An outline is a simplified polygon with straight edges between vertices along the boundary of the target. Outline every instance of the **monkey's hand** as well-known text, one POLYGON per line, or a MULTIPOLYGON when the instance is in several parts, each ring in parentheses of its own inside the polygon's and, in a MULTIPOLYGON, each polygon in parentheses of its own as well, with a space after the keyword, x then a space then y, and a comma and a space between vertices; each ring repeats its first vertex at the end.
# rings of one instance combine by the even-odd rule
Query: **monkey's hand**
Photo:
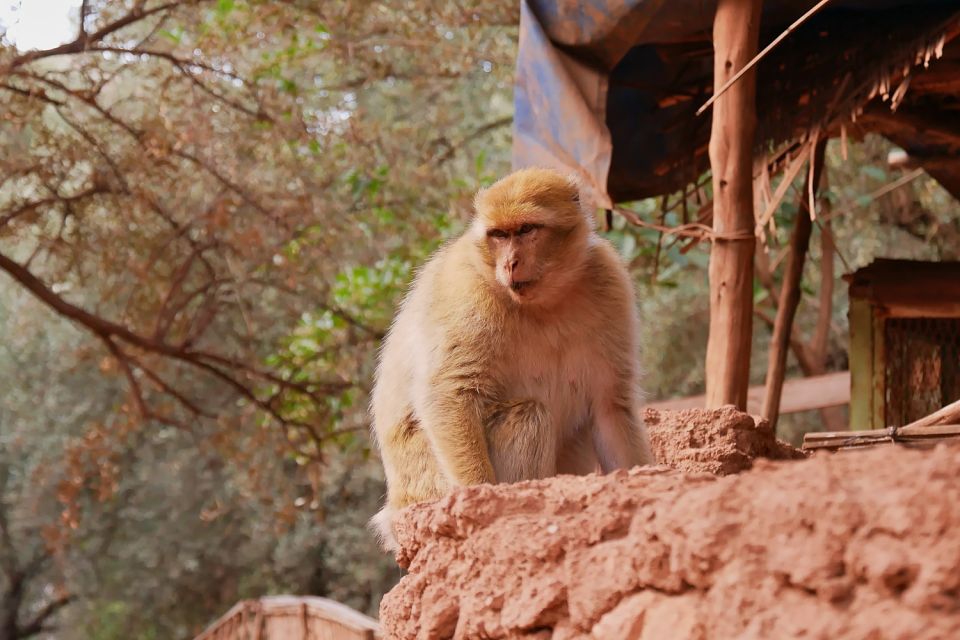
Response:
POLYGON ((485 403, 484 395, 475 382, 469 388, 463 385, 461 376, 435 376, 425 409, 422 424, 443 472, 452 483, 462 486, 496 482, 496 476, 490 460, 483 419, 485 403))

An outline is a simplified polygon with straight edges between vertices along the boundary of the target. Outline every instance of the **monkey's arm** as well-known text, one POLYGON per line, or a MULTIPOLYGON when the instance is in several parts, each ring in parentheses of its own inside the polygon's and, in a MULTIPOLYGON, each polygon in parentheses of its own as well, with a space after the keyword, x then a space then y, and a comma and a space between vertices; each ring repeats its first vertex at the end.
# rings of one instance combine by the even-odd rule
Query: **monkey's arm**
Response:
POLYGON ((462 367, 443 368, 431 377, 431 386, 423 411, 423 426, 441 468, 451 482, 458 485, 468 485, 497 482, 489 456, 484 421, 490 401, 491 392, 480 371, 470 371, 462 367))
POLYGON ((636 339, 638 321, 632 283, 630 277, 618 255, 609 243, 602 242, 597 244, 591 257, 592 280, 595 284, 593 302, 601 312, 598 317, 614 320, 600 323, 596 329, 598 352, 603 354, 605 364, 609 367, 608 376, 601 380, 592 399, 594 422, 593 438, 596 451, 604 472, 653 462, 645 426, 638 418, 637 344, 636 339))
POLYGON ((636 465, 653 464, 653 459, 645 427, 638 419, 635 406, 635 394, 622 385, 614 385, 608 392, 597 398, 594 406, 595 422, 593 435, 595 448, 604 473, 620 468, 628 468, 636 465))

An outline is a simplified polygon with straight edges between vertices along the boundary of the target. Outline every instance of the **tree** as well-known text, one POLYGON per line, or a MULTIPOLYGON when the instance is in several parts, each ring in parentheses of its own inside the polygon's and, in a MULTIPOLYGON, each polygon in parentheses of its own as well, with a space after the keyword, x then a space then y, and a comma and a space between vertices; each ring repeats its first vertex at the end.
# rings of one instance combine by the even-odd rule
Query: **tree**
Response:
POLYGON ((50 458, 43 509, 30 512, 44 532, 47 547, 69 571, 62 581, 73 600, 59 615, 92 637, 126 637, 143 632, 182 636, 241 597, 280 589, 321 591, 373 612, 380 594, 397 576, 363 527, 383 491, 378 464, 369 460, 365 395, 376 348, 413 265, 466 217, 474 187, 506 168, 516 7, 507 2, 434 6, 430 3, 356 7, 354 2, 84 2, 76 39, 46 51, 0 50, 0 90, 8 106, 0 132, 4 181, 0 187, 0 269, 10 284, 45 306, 52 314, 29 307, 44 334, 65 331, 63 320, 78 329, 70 358, 18 351, 22 368, 48 383, 57 401, 41 416, 26 409, 44 385, 21 383, 22 436, 50 458), (103 390, 104 404, 54 430, 42 417, 64 412, 74 395, 103 390), (84 373, 83 381, 58 374, 71 367, 84 373), (40 444, 50 431, 58 432, 56 446, 40 444), (157 557, 182 559, 158 570, 157 557), (418 55, 435 48, 445 55, 418 55))
MULTIPOLYGON (((393 88, 402 83, 417 87, 419 106, 438 108, 451 100, 437 97, 473 65, 481 39, 467 29, 480 15, 469 9, 410 12, 332 3, 324 5, 184 1, 180 2, 84 3, 76 39, 46 51, 4 52, 2 89, 10 97, 10 115, 0 136, 19 152, 4 159, 6 201, 0 217, 0 269, 57 312, 79 324, 99 340, 128 380, 131 409, 142 418, 185 427, 192 420, 221 418, 230 402, 201 401, 182 380, 204 379, 222 397, 239 396, 246 410, 281 426, 300 453, 320 460, 322 445, 341 432, 323 432, 283 409, 289 401, 314 404, 322 412, 328 398, 358 384, 342 374, 305 376, 263 365, 264 349, 301 310, 303 298, 362 330, 355 319, 331 304, 329 283, 341 262, 366 262, 384 248, 369 245, 372 224, 354 217, 375 208, 384 231, 421 233, 426 216, 393 224, 396 209, 433 196, 435 205, 451 193, 448 177, 423 178, 455 155, 454 142, 433 133, 416 140, 412 117, 398 110, 414 106, 393 88), (404 53, 428 45, 474 52, 464 61, 422 63, 404 53), (97 287, 94 310, 75 304, 69 291, 97 287), (406 129, 402 150, 381 143, 371 155, 370 142, 406 129), (420 145, 420 163, 394 161, 420 145), (424 41, 403 37, 403 30, 420 35, 429 30, 424 41), (452 28, 467 34, 455 44, 452 28)), ((457 138, 481 135, 510 122, 505 115, 457 138)), ((446 119, 436 115, 429 130, 446 119)))

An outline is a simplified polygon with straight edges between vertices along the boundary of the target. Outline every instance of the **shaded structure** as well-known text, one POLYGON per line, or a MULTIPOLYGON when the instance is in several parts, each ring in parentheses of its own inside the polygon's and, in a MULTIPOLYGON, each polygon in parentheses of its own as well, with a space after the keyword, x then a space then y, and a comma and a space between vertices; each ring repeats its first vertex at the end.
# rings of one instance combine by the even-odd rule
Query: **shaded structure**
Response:
MULTIPOLYGON (((575 170, 590 182, 599 206, 675 192, 697 179, 708 167, 707 151, 711 122, 709 113, 697 118, 694 112, 711 96, 713 85, 713 21, 717 2, 704 0, 589 0, 523 0, 515 98, 514 163, 520 165, 543 163, 575 170)), ((756 149, 804 138, 815 129, 837 136, 840 124, 883 133, 913 156, 955 195, 960 195, 960 47, 950 45, 959 32, 957 0, 833 0, 758 64, 756 149), (898 109, 891 113, 890 100, 895 96, 898 109), (909 83, 900 89, 906 71, 909 83), (850 116, 863 109, 855 123, 850 116)), ((811 0, 768 0, 764 2, 759 43, 769 42, 815 2, 811 0)))
POLYGON ((377 621, 335 601, 319 597, 301 596, 268 596, 255 600, 245 600, 238 603, 204 630, 195 640, 376 640, 382 637, 377 621))
POLYGON ((874 429, 905 426, 960 398, 960 262, 931 263, 902 260, 878 260, 848 276, 850 305, 850 360, 852 383, 851 424, 859 428, 874 429))
POLYGON ((817 213, 816 195, 825 140, 880 132, 907 151, 906 164, 922 167, 956 197, 960 196, 960 4, 955 0, 766 0, 587 0, 523 0, 515 98, 514 166, 545 165, 574 171, 582 177, 594 205, 619 212, 636 224, 650 224, 619 203, 682 192, 683 224, 670 232, 711 242, 711 331, 706 363, 707 405, 746 404, 752 313, 754 242, 763 241, 790 184, 805 171, 805 215, 797 215, 775 318, 763 413, 775 425, 802 269, 817 213), (758 49, 794 25, 806 11, 825 4, 714 102, 712 110, 698 117, 696 111, 726 79, 739 72, 758 49), (687 195, 697 193, 700 206, 687 212, 687 195), (711 194, 703 175, 713 165, 711 194), (783 173, 779 186, 773 190, 771 177, 783 173))

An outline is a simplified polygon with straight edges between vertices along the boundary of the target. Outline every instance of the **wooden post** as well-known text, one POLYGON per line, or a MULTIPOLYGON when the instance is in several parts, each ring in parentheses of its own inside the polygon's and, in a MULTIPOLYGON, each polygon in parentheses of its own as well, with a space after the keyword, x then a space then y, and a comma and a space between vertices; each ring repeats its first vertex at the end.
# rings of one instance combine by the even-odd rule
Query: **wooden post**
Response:
MULTIPOLYGON (((715 235, 709 266, 710 292, 710 325, 706 359, 706 406, 710 408, 732 403, 745 410, 748 389, 752 331, 754 230, 752 172, 756 122, 755 103, 755 70, 750 70, 714 102, 709 153, 712 171, 713 193, 713 228, 715 235)), ((718 91, 727 81, 751 60, 757 49, 762 0, 718 0, 713 32, 714 52, 714 90, 718 91)))
POLYGON ((851 377, 851 399, 849 413, 849 430, 871 430, 885 427, 885 398, 883 393, 885 385, 885 353, 883 319, 878 317, 870 300, 850 295, 848 316, 850 336, 849 356, 851 377))
POLYGON ((801 205, 797 214, 794 229, 790 239, 789 256, 781 287, 772 337, 768 354, 768 366, 765 384, 765 392, 762 415, 769 421, 775 432, 779 412, 789 346, 793 323, 800 300, 802 275, 812 230, 812 222, 808 192, 818 192, 820 176, 822 175, 826 143, 825 138, 817 143, 810 157, 811 168, 800 196, 801 205))

